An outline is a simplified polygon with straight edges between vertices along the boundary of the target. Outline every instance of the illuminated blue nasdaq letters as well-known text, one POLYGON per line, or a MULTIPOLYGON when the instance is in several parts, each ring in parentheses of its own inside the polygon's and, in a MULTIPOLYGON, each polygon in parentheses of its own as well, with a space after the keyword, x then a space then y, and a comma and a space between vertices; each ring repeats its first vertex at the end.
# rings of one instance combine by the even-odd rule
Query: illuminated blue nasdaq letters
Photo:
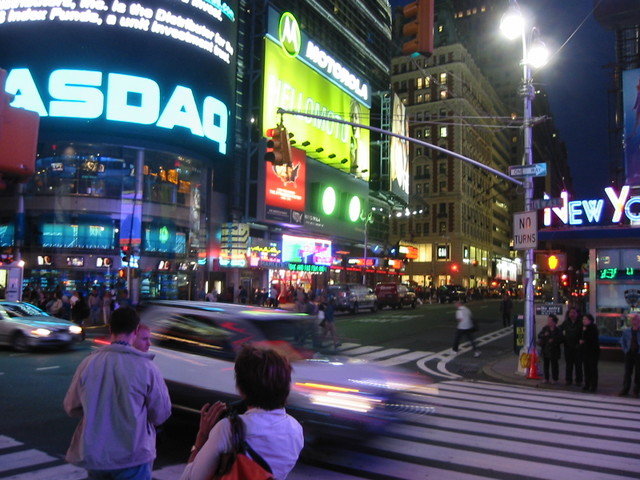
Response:
POLYGON ((35 111, 42 117, 56 117, 90 119, 104 118, 109 121, 148 125, 171 130, 177 127, 186 128, 194 136, 206 138, 218 144, 218 151, 222 154, 226 154, 229 110, 226 105, 216 97, 206 96, 202 102, 202 116, 200 113, 196 99, 191 89, 177 84, 163 109, 161 103, 161 88, 153 79, 143 77, 110 72, 107 76, 106 86, 103 86, 104 72, 73 69, 56 69, 50 74, 47 89, 51 98, 48 110, 29 68, 15 68, 9 72, 6 83, 6 91, 16 97, 10 104, 14 107, 35 111))

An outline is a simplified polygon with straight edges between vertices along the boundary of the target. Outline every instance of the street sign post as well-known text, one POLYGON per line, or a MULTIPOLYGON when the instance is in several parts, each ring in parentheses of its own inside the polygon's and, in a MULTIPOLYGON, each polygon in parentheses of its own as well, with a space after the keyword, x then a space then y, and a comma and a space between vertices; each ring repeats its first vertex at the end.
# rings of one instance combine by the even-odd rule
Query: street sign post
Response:
POLYGON ((563 198, 550 198, 546 199, 532 199, 532 209, 543 209, 548 208, 559 207, 558 208, 563 206, 563 198))
POLYGON ((508 167, 509 175, 513 177, 542 177, 547 175, 547 163, 536 163, 531 165, 516 165, 508 167))
POLYGON ((533 210, 533 211, 522 212, 514 214, 513 233, 514 250, 519 250, 536 249, 538 244, 537 231, 538 233, 537 222, 537 211, 533 210))

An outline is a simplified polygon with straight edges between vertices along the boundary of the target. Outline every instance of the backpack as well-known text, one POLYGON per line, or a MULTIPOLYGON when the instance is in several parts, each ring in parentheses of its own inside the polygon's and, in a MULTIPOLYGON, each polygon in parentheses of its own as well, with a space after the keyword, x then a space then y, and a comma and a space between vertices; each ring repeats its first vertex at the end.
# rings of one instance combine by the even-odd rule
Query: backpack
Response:
POLYGON ((231 426, 231 442, 232 448, 230 452, 222 454, 216 471, 212 477, 212 480, 273 480, 271 469, 266 461, 256 452, 251 448, 244 438, 244 426, 238 416, 234 415, 229 418, 231 426))

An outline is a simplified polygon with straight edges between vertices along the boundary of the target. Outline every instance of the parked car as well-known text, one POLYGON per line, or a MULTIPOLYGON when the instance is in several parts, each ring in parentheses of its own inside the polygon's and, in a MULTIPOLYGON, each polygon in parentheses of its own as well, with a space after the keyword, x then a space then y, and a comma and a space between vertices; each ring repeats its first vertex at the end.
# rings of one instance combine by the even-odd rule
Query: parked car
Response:
POLYGON ((439 303, 452 303, 459 300, 463 302, 467 302, 467 292, 465 288, 459 285, 446 285, 438 288, 436 293, 439 303))
POLYGON ((47 347, 66 348, 83 339, 84 335, 82 327, 69 321, 52 316, 35 306, 28 303, 16 301, 0 301, 0 344, 12 346, 15 351, 25 351, 37 347, 47 347))
POLYGON ((237 351, 245 341, 277 349, 291 360, 293 368, 291 392, 287 404, 287 410, 302 423, 307 437, 324 437, 363 438, 380 429, 412 408, 404 401, 403 392, 412 390, 414 385, 425 384, 425 379, 363 361, 340 357, 329 357, 312 349, 311 345, 298 345, 300 330, 308 327, 308 315, 258 307, 220 303, 184 301, 153 301, 142 307, 141 321, 150 327, 152 334, 152 354, 168 386, 174 409, 193 414, 195 422, 203 403, 219 400, 235 405, 240 399, 235 384, 233 364, 237 351))
POLYGON ((381 309, 386 306, 390 306, 392 308, 402 308, 402 306, 408 305, 412 308, 416 308, 417 300, 415 292, 407 286, 403 284, 393 283, 378 283, 375 289, 378 308, 381 309))
POLYGON ((360 309, 368 309, 374 312, 377 310, 377 298, 374 292, 371 288, 358 284, 335 284, 327 287, 327 298, 334 298, 336 305, 336 309, 340 311, 349 311, 354 314, 360 309))

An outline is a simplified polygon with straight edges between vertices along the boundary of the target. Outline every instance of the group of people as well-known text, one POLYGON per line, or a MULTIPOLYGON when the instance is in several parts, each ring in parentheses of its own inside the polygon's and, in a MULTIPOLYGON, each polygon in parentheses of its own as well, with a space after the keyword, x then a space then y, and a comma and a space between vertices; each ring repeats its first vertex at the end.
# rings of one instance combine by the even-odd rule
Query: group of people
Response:
POLYGON ((600 354, 599 335, 594 317, 588 313, 581 315, 576 307, 570 307, 562 324, 558 326, 559 318, 553 314, 549 315, 547 323, 538 334, 538 343, 543 361, 543 367, 545 383, 555 383, 559 381, 559 362, 564 345, 565 365, 565 379, 566 385, 573 385, 582 386, 584 380, 583 392, 596 392, 598 385, 598 363, 600 354))
POLYGON ((59 288, 46 292, 39 287, 27 287, 23 293, 23 300, 37 306, 51 315, 72 321, 80 325, 107 325, 115 307, 129 305, 128 293, 126 289, 115 291, 107 290, 100 294, 98 288, 94 288, 85 296, 79 289, 68 293, 59 288))
MULTIPOLYGON (((557 383, 559 378, 559 361, 564 345, 565 365, 565 379, 566 385, 584 385, 581 390, 596 393, 598 385, 598 363, 600 355, 599 334, 593 315, 588 313, 581 316, 578 310, 573 307, 568 310, 563 324, 559 325, 557 315, 549 315, 547 325, 543 327, 538 336, 538 342, 543 360, 544 379, 546 383, 557 383)), ((640 314, 635 314, 631 316, 631 323, 629 327, 623 330, 620 341, 624 357, 624 368, 623 385, 618 396, 628 396, 633 384, 633 395, 640 398, 640 314)))
MULTIPOLYGON (((86 469, 90 480, 151 480, 153 463, 156 455, 156 429, 168 419, 171 413, 171 403, 167 387, 149 349, 151 333, 133 308, 126 306, 115 309, 108 320, 112 343, 87 356, 78 366, 63 402, 67 415, 80 418, 66 455, 67 461, 86 469)), ((266 463, 275 480, 285 479, 296 463, 304 443, 302 426, 285 411, 284 406, 290 391, 292 369, 287 359, 275 351, 244 344, 235 361, 236 386, 247 410, 238 416, 247 443, 266 463)), ((227 406, 222 401, 202 406, 199 428, 181 480, 210 479, 216 471, 224 454, 231 450, 232 432, 227 406)))

